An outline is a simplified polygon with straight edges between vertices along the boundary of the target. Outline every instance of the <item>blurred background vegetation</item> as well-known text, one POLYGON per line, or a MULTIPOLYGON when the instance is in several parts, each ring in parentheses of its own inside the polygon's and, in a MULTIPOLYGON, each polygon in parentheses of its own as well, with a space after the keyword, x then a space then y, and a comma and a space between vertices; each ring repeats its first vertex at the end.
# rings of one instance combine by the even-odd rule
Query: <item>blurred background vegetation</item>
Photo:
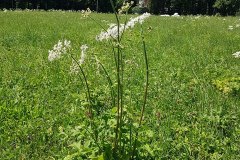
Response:
MULTIPOLYGON (((172 14, 176 12, 180 14, 187 15, 195 15, 199 14, 206 15, 221 15, 225 16, 230 15, 239 15, 240 11, 240 0, 134 0, 133 10, 139 10, 138 7, 142 7, 144 11, 148 10, 150 12, 156 14, 172 14), (138 6, 139 2, 144 2, 144 6, 138 6)), ((42 9, 47 10, 52 9, 75 10, 80 10, 84 9, 89 8, 98 12, 112 12, 111 6, 109 0, 0 0, 0 9, 42 9)), ((114 0, 117 6, 119 6, 125 1, 132 1, 130 0, 114 0)))

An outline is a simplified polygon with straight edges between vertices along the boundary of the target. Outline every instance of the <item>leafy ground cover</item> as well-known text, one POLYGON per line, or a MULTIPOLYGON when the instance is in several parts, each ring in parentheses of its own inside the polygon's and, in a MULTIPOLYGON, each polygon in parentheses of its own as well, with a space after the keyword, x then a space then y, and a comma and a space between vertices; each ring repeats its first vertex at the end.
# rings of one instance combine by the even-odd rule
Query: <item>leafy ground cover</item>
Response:
MULTIPOLYGON (((139 131, 140 141, 144 144, 141 148, 141 156, 147 159, 240 159, 240 95, 239 90, 240 60, 231 55, 240 50, 240 17, 169 17, 151 16, 143 25, 149 59, 150 77, 150 86, 143 126, 139 131)), ((48 52, 57 41, 66 39, 71 40, 74 55, 79 56, 79 49, 82 44, 88 44, 89 48, 84 65, 95 100, 95 106, 100 111, 110 109, 111 102, 106 81, 101 75, 97 65, 92 57, 97 56, 110 72, 114 72, 111 54, 111 48, 106 48, 107 43, 95 41, 95 37, 100 33, 101 29, 94 21, 82 17, 81 13, 73 12, 37 12, 17 11, 15 12, 0 12, 0 141, 0 159, 63 159, 74 153, 79 149, 77 143, 78 136, 88 136, 87 131, 79 131, 79 126, 83 125, 84 114, 83 109, 83 87, 77 76, 69 74, 71 59, 65 58, 55 62, 48 62, 48 52)), ((131 106, 126 106, 129 113, 134 107, 140 110, 138 97, 143 93, 144 78, 142 73, 144 68, 143 63, 140 36, 140 25, 125 33, 124 53, 125 65, 129 66, 125 73, 125 86, 128 90, 125 100, 131 102, 131 106)), ((114 14, 93 14, 92 16, 105 26, 114 22, 114 14)), ((104 125, 99 118, 99 127, 104 129, 104 125)), ((81 152, 93 152, 91 147, 81 152)), ((140 113, 132 113, 133 118, 140 113)))

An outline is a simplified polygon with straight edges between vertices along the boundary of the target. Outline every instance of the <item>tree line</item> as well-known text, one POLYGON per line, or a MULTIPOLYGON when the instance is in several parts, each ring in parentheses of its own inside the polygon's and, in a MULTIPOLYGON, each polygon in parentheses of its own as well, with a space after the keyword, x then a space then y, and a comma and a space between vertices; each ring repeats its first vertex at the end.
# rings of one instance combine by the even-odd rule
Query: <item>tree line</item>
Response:
MULTIPOLYGON (((41 9, 46 10, 53 9, 60 10, 58 9, 65 10, 82 10, 87 8, 91 8, 93 10, 101 12, 110 12, 112 11, 110 2, 108 1, 110 0, 0 0, 0 9, 6 8, 7 9, 41 9)), ((116 0, 113 1, 116 2, 116 0)))
MULTIPOLYGON (((234 15, 240 12, 240 0, 148 0, 147 8, 151 13, 158 14, 172 14, 176 12, 180 14, 186 15, 190 14, 197 15, 195 14, 210 15, 218 14, 225 15, 234 15)), ((110 4, 109 0, 0 0, 0 9, 6 8, 7 9, 42 9, 47 10, 52 9, 75 10, 81 10, 89 7, 92 11, 93 10, 100 12, 112 12, 111 4, 110 4)), ((129 0, 113 0, 116 6, 120 6, 123 2, 129 0)), ((136 8, 139 0, 134 0, 134 5, 132 6, 136 8)))
POLYGON ((161 14, 168 13, 173 13, 175 12, 186 15, 191 14, 195 15, 198 14, 207 15, 211 15, 220 14, 225 16, 228 15, 235 15, 240 12, 240 0, 151 0, 150 4, 150 8, 151 12, 156 13, 163 13, 161 14))

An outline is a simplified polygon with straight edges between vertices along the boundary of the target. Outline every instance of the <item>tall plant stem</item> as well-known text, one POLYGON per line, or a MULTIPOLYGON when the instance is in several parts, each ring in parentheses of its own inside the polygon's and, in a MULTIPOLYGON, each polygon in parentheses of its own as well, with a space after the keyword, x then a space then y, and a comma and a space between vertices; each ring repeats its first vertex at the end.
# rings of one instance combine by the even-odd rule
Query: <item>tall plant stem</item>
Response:
POLYGON ((121 71, 120 75, 121 73, 120 77, 121 76, 120 92, 121 93, 120 96, 121 103, 120 106, 120 116, 119 120, 120 118, 119 127, 119 132, 120 146, 121 146, 122 129, 123 121, 123 75, 124 77, 123 72, 124 74, 123 67, 123 54, 124 53, 120 52, 120 59, 121 71))
POLYGON ((76 59, 76 57, 75 59, 71 53, 70 55, 71 57, 78 66, 80 70, 83 77, 83 81, 84 80, 87 93, 87 97, 89 104, 88 109, 90 116, 91 119, 93 119, 93 115, 91 102, 91 98, 90 91, 86 76, 83 69, 79 63, 76 59))
POLYGON ((119 128, 121 128, 120 123, 120 115, 121 99, 121 86, 120 69, 120 63, 121 65, 120 60, 120 25, 119 18, 116 11, 115 6, 112 0, 110 0, 111 5, 117 21, 117 30, 118 34, 117 39, 117 94, 118 92, 117 97, 117 123, 115 133, 115 137, 114 148, 116 152, 117 150, 119 141, 119 137, 118 132, 119 134, 119 128))
POLYGON ((143 46, 144 56, 145 61, 146 73, 146 82, 144 94, 144 99, 142 108, 141 113, 140 119, 139 122, 139 127, 141 126, 142 122, 145 109, 147 100, 148 89, 149 83, 149 67, 147 53, 146 48, 146 44, 144 38, 143 32, 143 28, 141 24, 141 34, 143 46))
MULTIPOLYGON (((147 97, 148 92, 149 80, 149 67, 147 53, 146 49, 146 45, 143 32, 143 28, 141 24, 141 34, 143 49, 144 57, 145 61, 146 73, 145 72, 146 76, 146 82, 145 86, 144 93, 143 105, 141 109, 141 113, 139 121, 139 125, 138 128, 140 128, 143 120, 144 112, 146 107, 147 97)), ((133 160, 136 150, 136 145, 138 138, 138 130, 136 133, 135 140, 133 148, 132 158, 133 160)))

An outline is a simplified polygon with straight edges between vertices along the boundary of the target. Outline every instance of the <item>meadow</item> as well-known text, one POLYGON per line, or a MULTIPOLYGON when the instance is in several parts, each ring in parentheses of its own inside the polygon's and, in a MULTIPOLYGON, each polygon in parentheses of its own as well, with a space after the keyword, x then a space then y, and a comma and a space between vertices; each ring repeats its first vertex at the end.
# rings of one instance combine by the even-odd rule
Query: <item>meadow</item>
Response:
MULTIPOLYGON (((0 12, 0 159, 70 159, 73 154, 77 153, 75 159, 87 159, 86 154, 96 159, 101 159, 93 150, 97 148, 89 147, 92 143, 85 146, 84 151, 78 144, 79 137, 88 137, 89 133, 85 130, 81 130, 85 118, 84 108, 84 87, 79 80, 78 76, 70 73, 70 68, 72 61, 69 57, 64 57, 57 61, 52 62, 48 61, 48 51, 60 40, 70 40, 72 47, 71 53, 79 58, 80 53, 80 46, 86 43, 89 47, 83 67, 87 74, 89 84, 94 101, 94 105, 100 116, 95 121, 103 131, 105 126, 102 120, 101 113, 111 111, 113 112, 108 84, 97 63, 92 58, 97 57, 104 64, 110 75, 115 75, 114 64, 112 57, 112 50, 108 42, 99 42, 94 39, 101 32, 101 28, 92 19, 84 18, 80 12, 36 12, 19 11, 9 12, 0 12)), ((153 15, 143 23, 143 26, 149 63, 149 91, 143 123, 139 133, 139 140, 142 144, 139 150, 141 158, 148 159, 240 159, 240 58, 235 58, 231 55, 240 50, 240 17, 219 17, 197 16, 163 17, 153 15)), ((140 24, 133 29, 127 30, 124 35, 123 50, 124 61, 126 68, 124 74, 124 100, 128 105, 124 106, 127 112, 133 117, 139 117, 144 87, 144 63, 140 30, 140 24)), ((92 14, 91 16, 105 27, 115 22, 114 14, 92 14)), ((111 136, 105 133, 104 137, 111 136)))

